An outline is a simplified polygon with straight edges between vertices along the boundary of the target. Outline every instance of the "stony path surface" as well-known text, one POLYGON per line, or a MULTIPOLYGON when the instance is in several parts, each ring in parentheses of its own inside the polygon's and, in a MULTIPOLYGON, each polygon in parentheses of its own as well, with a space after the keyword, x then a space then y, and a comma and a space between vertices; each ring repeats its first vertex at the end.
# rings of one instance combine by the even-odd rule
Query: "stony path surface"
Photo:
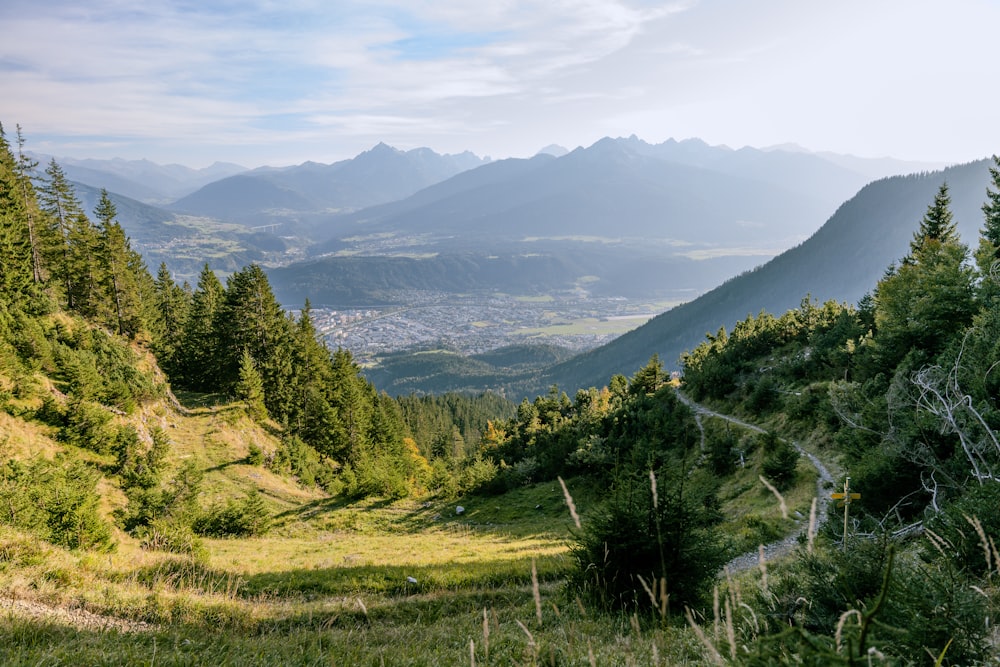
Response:
MULTIPOLYGON (((804 450, 797 442, 792 444, 802 456, 806 457, 817 471, 818 475, 816 486, 817 514, 816 530, 825 523, 828 518, 830 495, 834 482, 833 476, 824 464, 813 454, 804 450)), ((693 401, 678 390, 677 395, 680 400, 694 411, 701 435, 701 449, 704 456, 705 448, 705 433, 701 421, 702 415, 719 418, 759 433, 765 433, 764 429, 734 417, 713 411, 693 401)), ((808 529, 808 516, 798 520, 798 525, 794 531, 780 540, 764 545, 764 557, 766 562, 790 552, 797 544, 799 536, 808 529)), ((760 555, 759 550, 739 555, 726 565, 727 570, 733 573, 750 569, 759 565, 760 555)))
POLYGON ((83 630, 102 632, 112 630, 123 633, 148 632, 156 630, 156 626, 148 623, 115 617, 99 615, 83 609, 54 606, 34 601, 0 597, 0 621, 4 617, 26 618, 64 625, 83 630))

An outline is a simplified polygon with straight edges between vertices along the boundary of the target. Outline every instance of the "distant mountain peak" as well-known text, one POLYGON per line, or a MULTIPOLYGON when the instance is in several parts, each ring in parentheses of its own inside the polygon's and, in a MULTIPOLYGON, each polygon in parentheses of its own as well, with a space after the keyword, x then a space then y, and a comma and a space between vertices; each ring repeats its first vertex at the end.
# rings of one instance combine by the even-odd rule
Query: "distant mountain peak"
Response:
POLYGON ((561 157, 569 153, 568 149, 558 144, 549 144, 538 151, 536 155, 544 154, 556 157, 561 157))
POLYGON ((780 151, 795 153, 813 153, 810 150, 794 142, 788 142, 760 148, 762 152, 780 151))
POLYGON ((384 153, 399 154, 403 152, 381 141, 366 153, 375 154, 384 153))

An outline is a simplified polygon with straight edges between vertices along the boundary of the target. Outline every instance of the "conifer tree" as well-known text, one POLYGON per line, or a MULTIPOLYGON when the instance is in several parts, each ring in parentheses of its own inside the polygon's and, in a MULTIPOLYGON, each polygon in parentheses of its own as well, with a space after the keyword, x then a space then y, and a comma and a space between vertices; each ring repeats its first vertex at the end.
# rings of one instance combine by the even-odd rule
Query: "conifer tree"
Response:
POLYGON ((39 213, 36 198, 29 174, 38 166, 37 162, 28 158, 24 152, 24 140, 21 126, 16 125, 17 135, 18 153, 16 165, 16 172, 23 205, 25 227, 28 235, 28 242, 30 250, 33 282, 37 284, 43 282, 42 259, 42 239, 39 221, 39 213))
POLYGON ((248 350, 244 349, 240 359, 239 376, 234 392, 237 399, 243 402, 248 414, 256 421, 264 421, 268 415, 265 405, 265 394, 263 382, 257 370, 255 362, 248 350))
POLYGON ((220 339, 221 381, 230 389, 237 380, 240 355, 243 349, 248 350, 256 362, 264 384, 268 410, 275 419, 286 422, 294 409, 293 404, 297 395, 293 373, 292 337, 289 322, 273 294, 268 279, 259 265, 253 264, 230 276, 221 307, 218 312, 216 330, 220 339))
POLYGON ((107 191, 102 189, 100 199, 94 212, 98 222, 100 233, 101 264, 103 271, 103 282, 110 307, 109 324, 115 327, 119 334, 134 337, 144 328, 142 272, 146 270, 140 256, 131 249, 130 241, 117 219, 117 210, 107 191))
POLYGON ((165 263, 161 263, 155 281, 155 317, 152 321, 153 348, 161 365, 170 376, 176 372, 179 352, 182 343, 190 305, 190 296, 179 286, 174 281, 165 263))
POLYGON ((307 299, 293 330, 293 367, 296 379, 297 397, 292 403, 292 408, 288 416, 289 423, 301 438, 315 447, 320 448, 314 441, 319 434, 317 425, 308 423, 316 419, 326 422, 333 411, 329 404, 332 381, 332 356, 321 340, 312 320, 310 303, 307 299), (312 434, 306 436, 306 429, 312 434))
POLYGON ((1000 259, 1000 156, 993 155, 994 165, 989 168, 992 186, 987 188, 987 202, 981 207, 984 214, 984 225, 981 231, 981 249, 986 243, 990 244, 986 250, 991 256, 990 260, 1000 259))
POLYGON ((87 317, 97 317, 101 310, 104 302, 102 291, 102 274, 100 260, 102 249, 101 237, 99 231, 84 213, 80 212, 69 219, 70 223, 67 240, 68 250, 66 270, 67 274, 67 303, 69 308, 87 317))
POLYGON ((374 393, 370 385, 360 374, 360 370, 349 351, 339 348, 333 355, 333 389, 331 405, 337 412, 339 420, 338 428, 335 434, 335 458, 349 461, 368 450, 370 442, 374 393))
POLYGON ((45 170, 45 179, 39 189, 39 198, 42 211, 47 215, 50 227, 48 236, 49 242, 45 250, 52 272, 60 283, 70 309, 76 308, 72 298, 77 295, 73 289, 74 265, 71 244, 74 228, 84 216, 83 210, 69 181, 61 167, 53 157, 45 170))
POLYGON ((969 323, 975 311, 972 269, 967 266, 968 248, 960 242, 950 211, 946 184, 942 186, 923 219, 911 245, 911 253, 895 271, 888 271, 875 290, 875 318, 877 347, 883 370, 892 370, 910 350, 917 350, 926 358, 940 352, 952 334, 969 323))
POLYGON ((31 250, 26 223, 26 214, 22 192, 22 182, 19 177, 17 164, 0 124, 0 294, 11 301, 24 294, 32 281, 32 272, 31 250))
POLYGON ((222 389, 218 376, 219 364, 219 343, 215 327, 224 296, 224 288, 215 274, 206 263, 199 276, 175 360, 175 374, 171 379, 183 386, 198 391, 218 391, 222 389))
POLYGON ((950 207, 951 202, 947 183, 942 183, 933 203, 928 208, 910 244, 910 255, 904 259, 904 264, 919 260, 919 255, 932 242, 943 243, 954 243, 960 240, 950 207))

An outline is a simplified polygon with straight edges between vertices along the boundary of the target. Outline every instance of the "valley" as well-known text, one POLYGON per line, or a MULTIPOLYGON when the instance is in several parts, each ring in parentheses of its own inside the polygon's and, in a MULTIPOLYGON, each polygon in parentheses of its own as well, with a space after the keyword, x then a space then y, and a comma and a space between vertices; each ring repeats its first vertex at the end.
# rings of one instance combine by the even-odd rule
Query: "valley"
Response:
POLYGON ((558 294, 535 297, 500 294, 477 295, 440 292, 409 291, 399 297, 408 303, 404 306, 373 306, 366 308, 334 309, 314 306, 311 312, 318 330, 332 348, 341 347, 349 349, 362 366, 377 365, 380 356, 407 351, 445 349, 468 355, 480 354, 501 348, 527 343, 553 345, 575 352, 592 349, 644 323, 657 314, 681 301, 651 301, 609 297, 591 297, 584 294, 558 294))

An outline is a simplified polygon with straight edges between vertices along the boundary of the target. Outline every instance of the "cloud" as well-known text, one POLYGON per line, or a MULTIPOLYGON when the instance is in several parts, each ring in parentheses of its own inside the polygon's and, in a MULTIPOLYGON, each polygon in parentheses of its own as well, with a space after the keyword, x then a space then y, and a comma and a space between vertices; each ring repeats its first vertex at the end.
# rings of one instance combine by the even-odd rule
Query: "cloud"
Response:
POLYGON ((651 141, 698 136, 712 143, 767 145, 793 141, 809 147, 864 155, 892 153, 917 159, 949 159, 942 153, 996 152, 1000 129, 988 116, 998 103, 992 82, 992 27, 1000 23, 1000 8, 977 0, 956 0, 945 9, 930 0, 850 0, 821 4, 791 0, 671 2, 652 0, 367 0, 166 0, 149 4, 125 0, 6 0, 0 4, 0 72, 11 95, 4 100, 4 123, 20 123, 42 141, 118 145, 127 158, 154 146, 175 161, 200 151, 204 161, 235 158, 232 153, 208 155, 213 149, 240 150, 255 161, 320 159, 320 152, 346 157, 381 140, 459 152, 467 148, 501 155, 530 154, 546 143, 587 144, 608 133, 638 134, 651 141))
POLYGON ((263 140, 254 128, 265 126, 278 130, 275 119, 285 119, 292 134, 335 125, 365 133, 430 123, 440 125, 462 115, 448 109, 469 99, 529 95, 547 79, 625 48, 646 22, 676 9, 672 7, 634 8, 616 0, 549 0, 529 2, 468 3, 463 1, 331 3, 305 0, 241 2, 170 2, 139 4, 116 0, 85 3, 51 2, 41 11, 36 4, 16 0, 0 12, 7 36, 0 48, 0 70, 16 84, 20 101, 11 111, 40 133, 158 139, 172 133, 178 141, 227 142, 232 135, 263 140))

